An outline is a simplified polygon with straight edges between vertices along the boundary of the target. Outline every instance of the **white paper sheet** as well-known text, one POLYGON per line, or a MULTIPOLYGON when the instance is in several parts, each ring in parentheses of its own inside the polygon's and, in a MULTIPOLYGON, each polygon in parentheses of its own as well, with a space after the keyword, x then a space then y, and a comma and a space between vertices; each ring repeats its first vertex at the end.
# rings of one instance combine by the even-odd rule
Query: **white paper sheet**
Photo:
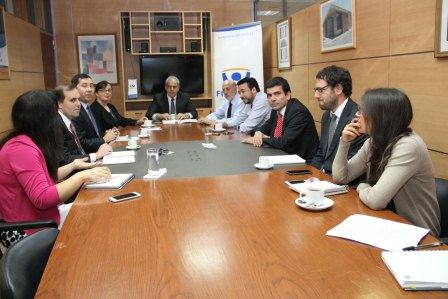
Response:
POLYGON ((123 142, 131 140, 131 139, 138 140, 139 138, 138 136, 134 136, 122 135, 124 136, 119 136, 115 141, 119 142, 123 142))
POLYGON ((175 120, 162 120, 162 124, 169 125, 167 124, 173 125, 171 124, 176 124, 177 121, 175 120))
POLYGON ((391 251, 396 250, 400 250, 405 247, 412 246, 416 246, 419 242, 430 230, 419 227, 413 225, 405 224, 370 216, 356 214, 348 217, 341 223, 327 232, 326 235, 331 236, 349 239, 377 247, 382 249, 391 251))
POLYGON ((165 168, 161 168, 156 175, 149 174, 149 173, 144 176, 143 175, 143 179, 157 179, 164 175, 167 171, 167 169, 165 168))
POLYGON ((297 164, 295 163, 305 164, 305 160, 300 157, 297 155, 278 155, 276 156, 262 156, 264 157, 268 157, 269 161, 269 164, 275 164, 273 165, 280 164, 297 164))
POLYGON ((135 151, 130 150, 128 151, 116 151, 112 152, 105 157, 116 157, 131 156, 135 156, 135 151))
POLYGON ((103 158, 102 163, 103 165, 120 164, 135 163, 135 157, 134 155, 120 156, 116 156, 108 155, 104 157, 103 158))
POLYGON ((134 176, 135 175, 127 173, 129 174, 112 174, 111 176, 111 180, 107 182, 103 183, 91 183, 86 185, 86 189, 119 189, 121 188, 134 177, 134 176))
POLYGON ((184 119, 177 122, 180 124, 187 123, 196 123, 199 121, 196 119, 184 119))
POLYGON ((212 143, 202 143, 202 146, 209 149, 213 149, 217 148, 216 145, 215 145, 212 143))

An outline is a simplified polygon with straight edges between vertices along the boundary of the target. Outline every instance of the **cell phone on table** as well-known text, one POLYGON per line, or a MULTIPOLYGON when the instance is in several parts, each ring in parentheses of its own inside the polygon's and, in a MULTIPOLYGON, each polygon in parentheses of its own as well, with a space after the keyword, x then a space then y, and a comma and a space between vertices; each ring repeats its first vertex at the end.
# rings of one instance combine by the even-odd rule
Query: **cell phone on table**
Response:
POLYGON ((290 184, 304 183, 306 181, 304 180, 292 180, 288 181, 290 184))
POLYGON ((311 174, 313 173, 309 170, 307 169, 298 169, 294 170, 289 170, 285 172, 289 175, 300 175, 307 174, 311 174))
POLYGON ((129 193, 123 194, 109 197, 109 200, 114 203, 128 200, 140 197, 142 195, 139 193, 135 192, 131 192, 129 193))

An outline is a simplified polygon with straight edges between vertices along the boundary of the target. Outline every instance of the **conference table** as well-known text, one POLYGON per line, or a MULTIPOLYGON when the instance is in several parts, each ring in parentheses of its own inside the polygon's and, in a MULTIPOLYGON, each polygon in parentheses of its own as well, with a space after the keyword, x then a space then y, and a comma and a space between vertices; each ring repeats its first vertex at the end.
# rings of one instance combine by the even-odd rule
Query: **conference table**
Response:
MULTIPOLYGON (((448 293, 427 291, 411 292, 403 291, 381 259, 381 249, 357 242, 326 236, 326 232, 353 214, 362 214, 407 223, 403 218, 387 210, 374 211, 366 207, 359 199, 354 189, 345 194, 332 196, 335 206, 323 211, 309 211, 297 207, 294 202, 299 195, 285 185, 286 180, 307 178, 311 176, 327 180, 332 179, 312 166, 297 166, 285 168, 305 168, 312 171, 311 175, 287 176, 284 166, 268 170, 253 169, 243 173, 197 176, 187 169, 180 177, 167 176, 156 180, 134 179, 120 190, 81 190, 75 201, 54 245, 37 292, 36 298, 163 298, 167 297, 198 298, 261 298, 280 297, 291 298, 342 297, 347 298, 446 297, 448 293), (141 193, 141 198, 112 204, 107 197, 133 191, 141 193)), ((150 139, 140 139, 142 149, 156 144, 168 147, 174 142, 197 142, 199 147, 204 135, 204 127, 197 124, 162 125, 163 131, 152 131, 150 139)), ((214 143, 238 141, 245 136, 235 131, 235 134, 213 136, 214 143)), ((246 150, 262 155, 266 149, 245 144, 246 150)), ((125 134, 138 135, 139 127, 125 129, 125 134)), ((135 163, 128 165, 129 170, 148 166, 135 163)), ((428 235, 421 243, 431 242, 436 239, 428 235)), ((124 147, 126 143, 115 143, 117 149, 124 147)))

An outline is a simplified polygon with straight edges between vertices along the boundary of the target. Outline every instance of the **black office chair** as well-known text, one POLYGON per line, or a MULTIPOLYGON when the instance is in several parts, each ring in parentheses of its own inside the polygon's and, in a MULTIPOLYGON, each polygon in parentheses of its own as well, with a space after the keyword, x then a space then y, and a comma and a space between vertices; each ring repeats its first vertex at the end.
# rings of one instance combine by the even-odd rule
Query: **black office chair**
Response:
POLYGON ((57 225, 54 221, 36 221, 34 222, 6 223, 0 223, 0 230, 23 230, 50 226, 51 228, 45 229, 28 236, 11 246, 5 253, 0 262, 0 298, 33 298, 38 286, 49 256, 59 231, 57 225))
POLYGON ((437 199, 439 204, 441 216, 441 230, 440 239, 446 243, 447 245, 448 243, 448 180, 443 179, 439 178, 436 178, 436 189, 437 199))

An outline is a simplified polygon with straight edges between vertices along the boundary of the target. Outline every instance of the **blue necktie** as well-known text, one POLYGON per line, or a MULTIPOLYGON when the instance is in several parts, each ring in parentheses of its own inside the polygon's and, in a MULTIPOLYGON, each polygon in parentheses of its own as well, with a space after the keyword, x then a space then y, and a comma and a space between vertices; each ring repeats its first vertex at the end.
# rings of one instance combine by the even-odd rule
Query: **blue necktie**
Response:
POLYGON ((95 131, 99 137, 101 137, 99 133, 98 127, 94 118, 89 107, 90 106, 86 106, 86 111, 94 127, 95 131))
POLYGON ((174 98, 171 99, 170 110, 170 114, 176 114, 176 110, 175 105, 174 98))

